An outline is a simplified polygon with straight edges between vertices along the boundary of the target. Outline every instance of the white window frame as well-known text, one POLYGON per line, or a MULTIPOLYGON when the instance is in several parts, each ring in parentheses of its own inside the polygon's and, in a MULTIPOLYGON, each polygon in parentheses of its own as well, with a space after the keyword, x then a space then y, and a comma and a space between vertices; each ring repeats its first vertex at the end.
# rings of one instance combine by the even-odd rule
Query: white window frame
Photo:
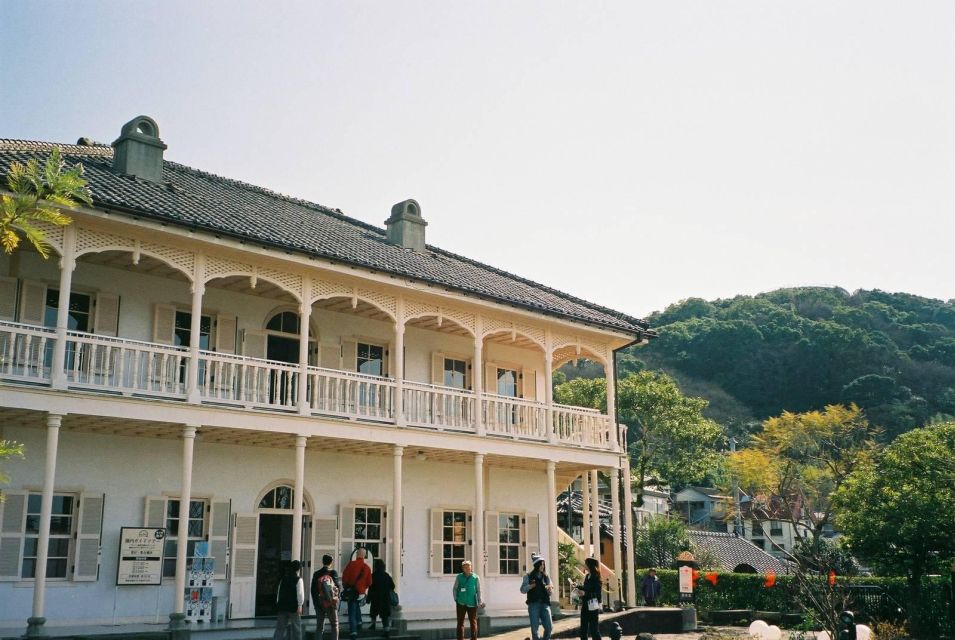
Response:
MULTIPOLYGON (((175 563, 178 546, 178 526, 181 515, 180 507, 180 517, 174 518, 170 516, 170 510, 173 503, 180 504, 180 496, 166 496, 166 509, 163 526, 166 527, 166 537, 164 549, 163 579, 175 579, 175 563), (167 566, 171 561, 172 572, 167 575, 167 566), (167 551, 172 543, 172 555, 167 551), (169 525, 174 520, 173 526, 169 525)), ((202 503, 202 533, 198 536, 187 535, 187 547, 191 543, 209 540, 209 518, 212 502, 210 498, 199 496, 190 496, 190 503, 202 503)), ((191 565, 195 555, 187 555, 187 566, 191 565)), ((190 517, 190 521, 199 519, 190 517)))
MULTIPOLYGON (((362 338, 358 338, 354 340, 356 345, 355 350, 356 357, 354 365, 354 370, 363 375, 371 375, 381 377, 387 377, 389 372, 387 371, 388 367, 388 354, 389 348, 387 344, 371 341, 362 338), (359 353, 362 345, 369 347, 380 348, 382 352, 382 356, 380 360, 381 366, 381 370, 379 374, 371 373, 365 373, 360 370, 360 363, 361 357, 359 353)), ((370 362, 375 360, 369 359, 365 360, 370 362)))
POLYGON ((456 354, 444 353, 439 354, 442 360, 442 386, 459 390, 471 390, 473 386, 471 366, 471 359, 456 354), (449 360, 453 362, 459 362, 464 364, 464 375, 463 386, 459 387, 447 384, 447 375, 448 371, 447 364, 449 360))
MULTIPOLYGON (((502 511, 498 513, 498 523, 499 549, 497 574, 502 576, 521 575, 522 573, 521 559, 522 555, 521 551, 526 543, 522 523, 525 519, 525 514, 521 512, 511 511, 502 511), (505 518, 510 518, 513 517, 517 518, 517 526, 518 542, 500 542, 503 522, 505 518), (504 566, 504 562, 510 563, 512 562, 516 563, 516 571, 503 571, 504 566), (514 558, 505 558, 503 552, 505 548, 512 549, 515 556, 514 558)), ((508 531, 512 531, 513 527, 508 527, 508 531)))
POLYGON ((379 552, 371 554, 373 558, 380 558, 386 554, 381 553, 381 549, 387 542, 387 506, 379 504, 366 504, 353 504, 355 517, 353 521, 351 534, 355 546, 359 546, 369 549, 368 544, 374 544, 378 545, 379 552), (367 536, 367 528, 365 537, 358 537, 358 527, 359 525, 358 514, 360 508, 366 510, 366 517, 368 509, 375 509, 379 511, 379 519, 378 523, 371 523, 367 520, 362 522, 366 527, 370 524, 379 527, 379 534, 377 538, 372 538, 367 536))
MULTIPOLYGON (((68 497, 72 500, 71 512, 67 514, 52 514, 53 518, 66 516, 70 518, 70 530, 67 534, 53 533, 51 525, 50 540, 59 540, 66 539, 68 543, 65 574, 63 576, 47 577, 47 581, 54 581, 65 582, 71 580, 73 572, 73 562, 75 550, 74 542, 77 528, 80 494, 73 492, 54 492, 53 499, 68 497)), ((42 491, 28 491, 26 495, 26 520, 23 532, 23 552, 20 563, 20 578, 25 581, 35 581, 36 555, 27 556, 26 552, 27 540, 39 538, 39 532, 30 532, 26 523, 34 516, 38 521, 40 517, 40 511, 30 511, 30 498, 34 497, 42 501, 42 491), (29 558, 34 558, 34 576, 28 576, 24 575, 24 562, 29 558)), ((63 558, 63 556, 49 556, 46 562, 58 558, 63 558)))
POLYGON ((469 508, 448 506, 442 506, 431 509, 432 518, 437 518, 439 523, 433 523, 430 553, 432 557, 432 563, 430 575, 434 577, 443 577, 456 575, 461 572, 460 566, 463 561, 473 561, 473 528, 473 514, 469 508), (446 539, 450 529, 452 539, 454 535, 454 524, 445 526, 445 518, 447 514, 463 514, 463 540, 459 541, 446 539), (453 547, 461 547, 461 556, 456 556, 453 552, 453 547), (435 525, 440 531, 433 530, 435 525), (446 565, 450 562, 450 571, 446 565), (447 556, 450 550, 451 556, 447 556))

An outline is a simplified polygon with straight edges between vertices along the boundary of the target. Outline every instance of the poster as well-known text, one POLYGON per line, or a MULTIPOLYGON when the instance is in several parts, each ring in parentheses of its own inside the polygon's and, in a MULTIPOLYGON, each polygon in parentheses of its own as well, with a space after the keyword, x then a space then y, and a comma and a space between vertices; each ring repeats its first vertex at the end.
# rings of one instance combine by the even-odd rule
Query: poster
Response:
POLYGON ((693 580, 692 576, 693 570, 690 566, 681 566, 679 569, 679 590, 681 594, 692 594, 693 590, 693 580))
POLYGON ((160 585, 162 580, 163 555, 166 532, 166 528, 121 527, 120 533, 119 556, 116 584, 120 586, 125 585, 160 585))

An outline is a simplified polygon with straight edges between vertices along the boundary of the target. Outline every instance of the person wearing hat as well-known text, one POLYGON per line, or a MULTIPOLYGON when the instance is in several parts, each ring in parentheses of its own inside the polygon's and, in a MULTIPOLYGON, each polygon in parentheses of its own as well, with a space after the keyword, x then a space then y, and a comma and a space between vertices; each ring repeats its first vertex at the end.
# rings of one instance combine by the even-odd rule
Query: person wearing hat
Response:
POLYGON ((532 553, 531 558, 533 569, 525 575, 520 589, 522 593, 527 594, 527 604, 530 623, 532 640, 550 640, 552 629, 552 623, 550 603, 550 599, 553 588, 552 583, 546 572, 546 564, 543 556, 537 553, 532 553), (543 638, 539 638, 538 631, 538 626, 542 626, 544 631, 543 638))

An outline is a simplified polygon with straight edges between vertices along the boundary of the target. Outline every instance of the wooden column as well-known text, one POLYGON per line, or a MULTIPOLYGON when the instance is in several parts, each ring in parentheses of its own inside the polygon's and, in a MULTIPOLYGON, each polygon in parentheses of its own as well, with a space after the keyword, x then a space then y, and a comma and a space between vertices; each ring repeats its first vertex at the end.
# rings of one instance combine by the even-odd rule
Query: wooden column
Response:
POLYGON ((188 425, 183 428, 182 436, 183 441, 180 496, 179 497, 179 516, 177 534, 177 544, 174 601, 174 611, 170 618, 173 623, 181 622, 184 617, 184 593, 186 581, 186 573, 188 538, 189 510, 191 498, 192 473, 194 444, 197 428, 193 425, 188 425))
POLYGON ((72 279, 72 275, 76 265, 75 256, 75 241, 76 233, 74 224, 64 228, 64 237, 63 254, 60 261, 60 275, 56 327, 56 337, 51 364, 51 384, 53 388, 64 390, 67 386, 67 377, 65 369, 67 335, 69 315, 69 305, 72 279))
POLYGON ((299 434, 296 438, 295 477, 295 484, 293 494, 292 548, 291 553, 292 560, 301 560, 302 535, 304 490, 305 453, 307 444, 307 437, 299 434))
POLYGON ((402 488, 403 480, 403 456, 404 446, 394 445, 392 450, 393 456, 393 489, 392 512, 390 519, 391 550, 392 565, 391 570, 392 577, 395 584, 395 591, 400 592, 402 565, 402 532, 401 528, 403 504, 402 488))
POLYGON ((47 437, 44 468, 44 482, 42 491, 33 592, 32 616, 28 620, 28 635, 40 635, 42 626, 45 622, 44 614, 46 577, 54 489, 56 464, 58 449, 58 437, 63 415, 47 414, 47 437))
POLYGON ((201 332, 202 301, 205 287, 204 277, 204 257, 201 253, 195 257, 195 266, 191 290, 192 294, 191 309, 189 357, 187 368, 186 387, 188 402, 198 404, 201 400, 199 385, 199 367, 201 332))

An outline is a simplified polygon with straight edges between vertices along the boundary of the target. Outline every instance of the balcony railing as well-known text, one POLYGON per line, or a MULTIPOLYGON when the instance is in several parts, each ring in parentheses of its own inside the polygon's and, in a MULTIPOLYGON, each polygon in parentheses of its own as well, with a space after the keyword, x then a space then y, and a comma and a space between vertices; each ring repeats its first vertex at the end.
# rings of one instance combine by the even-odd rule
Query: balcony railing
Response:
MULTIPOLYGON (((197 385, 200 403, 277 412, 292 412, 476 434, 479 421, 487 435, 599 449, 614 448, 610 418, 595 410, 490 394, 476 396, 475 392, 404 380, 401 384, 402 414, 396 416, 398 385, 394 379, 315 367, 307 367, 304 398, 300 398, 302 369, 299 365, 199 350, 197 385)), ((134 340, 67 331, 63 377, 68 388, 144 397, 156 397, 184 401, 189 397, 187 383, 191 354, 188 349, 134 340)), ((57 333, 52 329, 0 321, 0 380, 49 386, 53 380, 51 369, 57 333)))

